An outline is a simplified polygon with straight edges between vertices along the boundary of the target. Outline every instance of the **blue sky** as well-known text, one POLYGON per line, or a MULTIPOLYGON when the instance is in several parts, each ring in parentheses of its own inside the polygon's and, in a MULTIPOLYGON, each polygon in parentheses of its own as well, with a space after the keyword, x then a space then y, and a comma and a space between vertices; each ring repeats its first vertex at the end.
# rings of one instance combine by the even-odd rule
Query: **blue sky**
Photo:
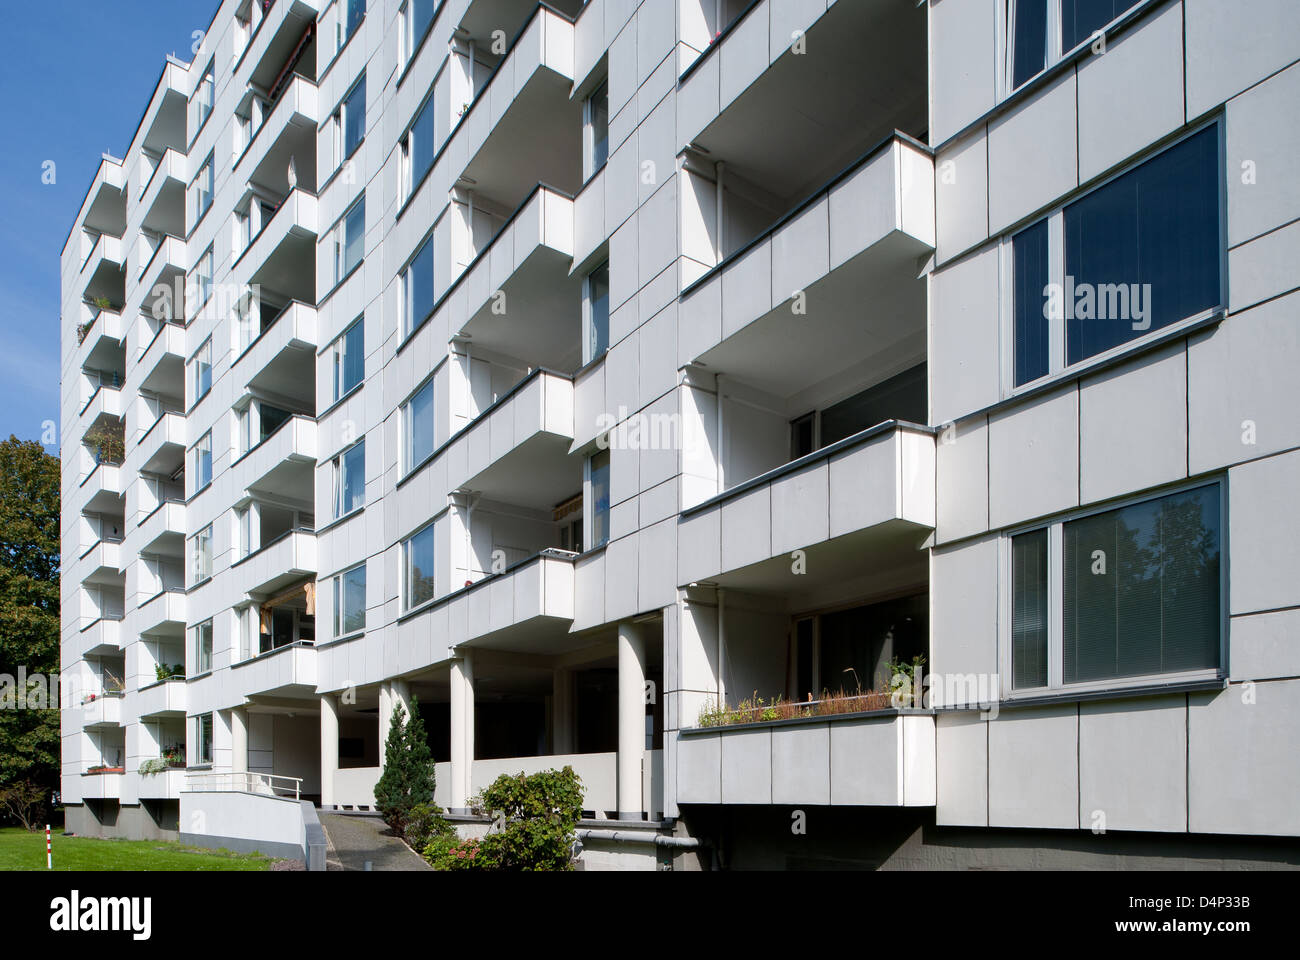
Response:
POLYGON ((218 0, 44 0, 34 3, 6 3, 0 41, 0 90, 5 91, 6 123, 0 154, 0 395, 0 438, 41 439, 43 421, 59 422, 59 371, 60 254, 70 228, 103 152, 123 157, 169 52, 189 62, 194 32, 208 28, 218 0), (55 184, 42 184, 43 164, 49 159, 55 162, 55 184))

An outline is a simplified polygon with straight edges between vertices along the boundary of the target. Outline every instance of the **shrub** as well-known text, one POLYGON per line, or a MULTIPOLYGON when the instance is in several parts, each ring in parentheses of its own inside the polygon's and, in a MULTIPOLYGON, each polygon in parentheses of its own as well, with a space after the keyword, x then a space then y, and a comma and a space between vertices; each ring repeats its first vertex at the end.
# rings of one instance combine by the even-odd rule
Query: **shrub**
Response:
POLYGON ((414 850, 422 851, 435 839, 448 837, 454 841, 457 836, 454 827, 444 819, 441 807, 432 802, 417 804, 410 810, 405 828, 405 839, 414 850))
POLYGON ((459 841, 453 833, 451 836, 436 836, 426 846, 423 852, 424 857, 435 869, 448 871, 463 870, 486 870, 497 869, 500 865, 488 862, 489 856, 478 839, 459 841))
POLYGON ((383 770, 375 789, 376 807, 384 821, 397 836, 403 837, 413 808, 421 804, 431 804, 435 788, 435 768, 418 708, 418 704, 413 698, 409 724, 403 707, 399 704, 395 707, 385 748, 385 758, 383 770))
POLYGON ((560 871, 572 869, 577 824, 582 812, 583 793, 580 779, 569 765, 561 769, 530 774, 502 775, 471 803, 475 811, 493 816, 495 822, 488 834, 479 841, 474 858, 479 869, 497 869, 517 871, 560 871))

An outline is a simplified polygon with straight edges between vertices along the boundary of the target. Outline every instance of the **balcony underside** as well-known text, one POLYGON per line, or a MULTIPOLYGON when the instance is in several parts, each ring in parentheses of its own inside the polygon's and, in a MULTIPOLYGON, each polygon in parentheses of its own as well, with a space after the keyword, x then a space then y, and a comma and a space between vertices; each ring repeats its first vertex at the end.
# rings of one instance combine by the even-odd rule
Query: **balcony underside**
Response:
POLYGON ((549 510, 582 487, 582 466, 580 458, 568 456, 572 438, 537 431, 467 481, 463 486, 482 495, 484 499, 539 510, 549 510))

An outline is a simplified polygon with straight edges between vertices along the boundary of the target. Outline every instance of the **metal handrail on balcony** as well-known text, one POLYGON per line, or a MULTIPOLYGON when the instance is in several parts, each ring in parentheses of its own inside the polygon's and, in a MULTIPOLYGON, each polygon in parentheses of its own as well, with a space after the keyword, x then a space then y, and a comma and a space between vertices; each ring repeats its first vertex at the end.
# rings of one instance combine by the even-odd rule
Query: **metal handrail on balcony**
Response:
POLYGON ((187 775, 187 788, 193 792, 244 792, 272 796, 287 799, 300 800, 303 778, 243 771, 245 772, 192 772, 187 775))

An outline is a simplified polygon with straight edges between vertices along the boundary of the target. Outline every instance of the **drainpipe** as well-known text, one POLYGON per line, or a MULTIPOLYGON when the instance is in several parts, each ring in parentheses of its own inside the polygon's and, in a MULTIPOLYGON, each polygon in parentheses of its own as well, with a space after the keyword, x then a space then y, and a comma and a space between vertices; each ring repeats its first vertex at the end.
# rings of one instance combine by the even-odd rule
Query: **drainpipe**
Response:
POLYGON ((718 665, 717 686, 718 706, 720 710, 726 704, 726 689, 724 677, 724 666, 727 653, 725 621, 725 590, 719 586, 716 590, 717 608, 717 649, 718 665))
POLYGON ((588 840, 632 844, 642 844, 684 849, 697 849, 704 845, 699 839, 692 837, 665 836, 643 832, 591 829, 578 829, 575 834, 580 841, 588 840))
POLYGON ((725 473, 724 428, 724 400, 722 382, 722 373, 715 373, 715 403, 717 451, 717 466, 716 473, 717 487, 716 491, 719 495, 726 490, 725 473))
POLYGON ((716 262, 720 264, 723 260, 725 248, 724 237, 724 191, 725 161, 716 161, 715 166, 715 180, 716 184, 715 197, 716 234, 717 242, 715 253, 716 262))

